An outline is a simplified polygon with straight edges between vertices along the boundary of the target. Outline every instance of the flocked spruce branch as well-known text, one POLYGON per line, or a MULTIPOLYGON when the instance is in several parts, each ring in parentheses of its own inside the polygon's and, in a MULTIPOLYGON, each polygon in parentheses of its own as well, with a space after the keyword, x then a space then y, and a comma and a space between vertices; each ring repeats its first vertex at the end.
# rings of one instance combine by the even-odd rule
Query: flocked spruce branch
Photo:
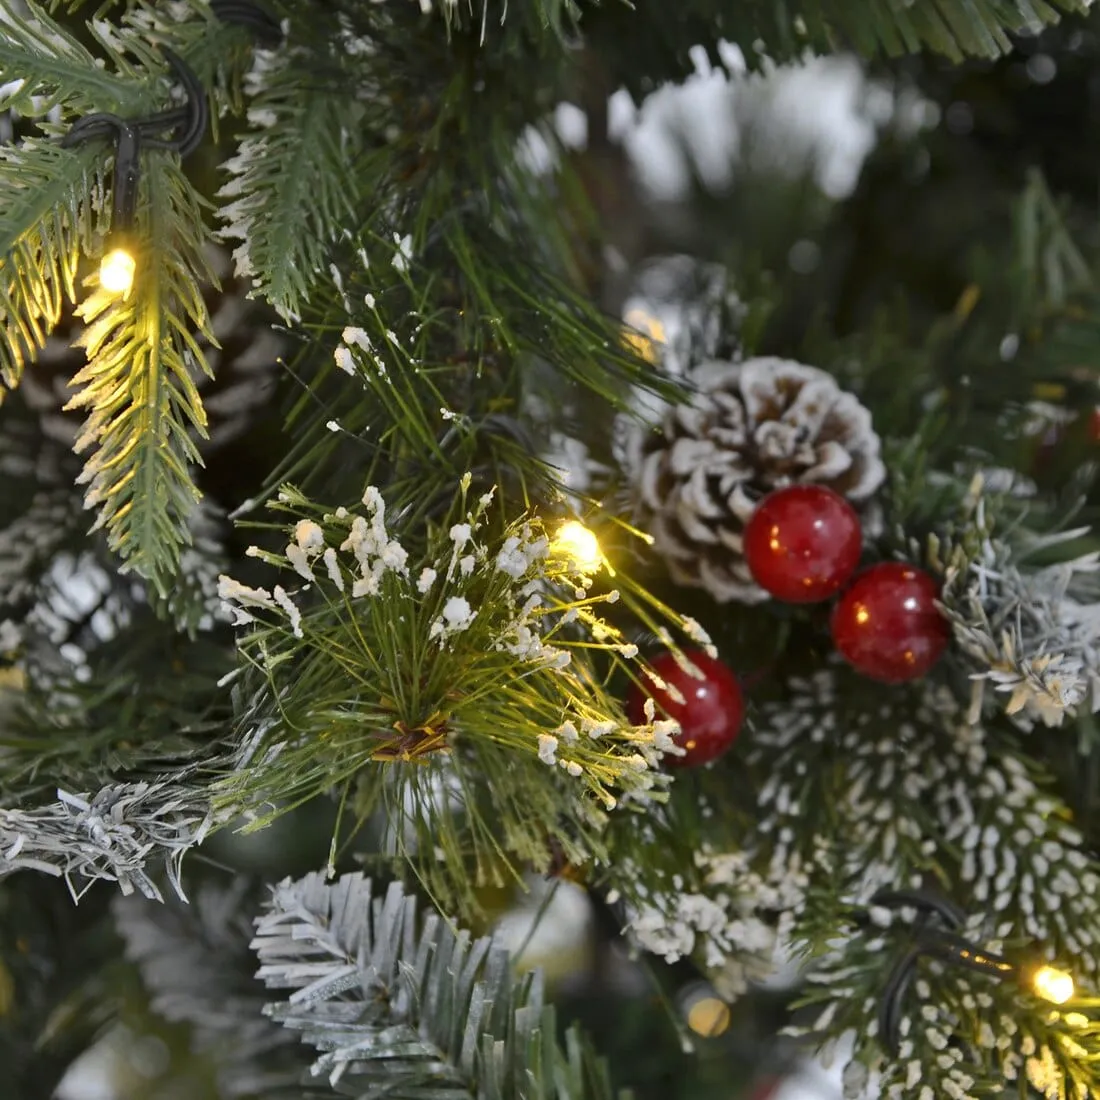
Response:
POLYGON ((338 81, 311 72, 302 59, 285 48, 277 53, 259 51, 245 86, 251 100, 247 115, 253 130, 244 137, 236 154, 224 165, 231 178, 219 192, 223 239, 240 242, 234 253, 238 275, 252 276, 255 286, 284 318, 297 317, 312 281, 325 267, 328 253, 340 227, 353 215, 364 165, 358 163, 363 153, 358 136, 363 131, 362 106, 338 81))
POLYGON ((28 809, 0 808, 0 877, 24 868, 64 877, 76 898, 96 879, 115 881, 126 894, 136 889, 146 897, 160 899, 163 894, 152 876, 154 863, 160 862, 175 893, 183 895, 179 875, 185 853, 200 843, 217 821, 208 794, 199 783, 188 784, 182 776, 171 780, 126 783, 107 787, 92 795, 58 791, 56 802, 28 809))
POLYGON ((98 22, 94 37, 110 56, 112 68, 98 65, 92 52, 73 34, 50 16, 44 8, 33 0, 21 0, 18 4, 6 4, 0 12, 0 108, 16 110, 25 117, 39 118, 61 106, 77 113, 107 111, 131 114, 146 108, 147 89, 135 77, 134 65, 121 49, 114 49, 112 39, 102 34, 110 28, 106 22, 98 22))
POLYGON ((1067 807, 1046 789, 1042 775, 1019 749, 1010 730, 973 724, 949 692, 926 683, 913 692, 893 691, 848 705, 855 693, 842 672, 822 671, 810 680, 790 682, 786 698, 761 708, 754 731, 752 757, 764 780, 757 799, 767 854, 787 861, 799 848, 808 862, 809 889, 827 886, 834 899, 833 918, 820 900, 798 919, 793 938, 821 948, 833 939, 845 904, 867 904, 877 890, 907 888, 933 881, 967 911, 997 913, 1003 936, 1029 943, 1037 954, 1072 962, 1075 972, 1094 979, 1099 972, 1094 945, 1100 942, 1100 865, 1091 857, 1067 807))
MULTIPOLYGON (((986 538, 974 558, 964 554, 948 565, 941 599, 960 649, 974 669, 974 679, 991 683, 996 692, 1008 694, 1004 709, 1026 728, 1038 721, 1048 726, 1060 726, 1068 716, 1100 710, 1100 604, 1087 581, 1100 567, 1100 556, 1093 553, 1054 565, 1025 571, 1013 546, 997 538, 986 538)), ((1086 531, 1068 531, 1061 538, 1067 542, 1086 531)))
MULTIPOLYGON (((912 910, 895 913, 876 908, 844 924, 831 952, 807 976, 808 986, 800 1001, 804 1020, 789 1031, 814 1043, 826 1059, 844 1058, 843 1083, 846 1100, 875 1100, 882 1097, 922 1100, 971 1100, 1000 1094, 1040 1095, 1050 1100, 1087 1100, 1100 1086, 1100 1028, 1096 999, 1085 993, 1058 1011, 1026 987, 1031 971, 1025 959, 1018 969, 1000 979, 921 956, 914 981, 898 1002, 898 1055, 888 1054, 878 1026, 890 969, 912 944, 912 910)), ((964 935, 979 951, 1000 953, 1006 946, 995 916, 971 918, 964 935)))
POLYGON ((290 991, 285 999, 269 1005, 265 1012, 321 1052, 311 1070, 315 1077, 326 1077, 338 1094, 364 1098, 399 1097, 412 1100, 611 1100, 613 1093, 606 1072, 574 1030, 567 1033, 564 1049, 556 1036, 553 1010, 544 1004, 538 975, 516 976, 508 955, 485 938, 473 940, 434 914, 418 920, 416 901, 393 883, 381 897, 374 894, 370 880, 353 873, 330 884, 318 873, 297 881, 286 880, 275 888, 266 913, 258 920, 254 946, 260 962, 259 976, 269 988, 290 991))

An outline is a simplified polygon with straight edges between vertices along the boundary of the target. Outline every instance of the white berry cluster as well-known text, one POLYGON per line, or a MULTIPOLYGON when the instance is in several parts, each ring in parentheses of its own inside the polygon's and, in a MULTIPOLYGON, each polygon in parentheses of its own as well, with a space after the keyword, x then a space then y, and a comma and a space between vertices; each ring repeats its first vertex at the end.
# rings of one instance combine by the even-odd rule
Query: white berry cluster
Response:
POLYGON ((626 933, 634 946, 673 963, 685 957, 694 957, 704 966, 719 995, 731 1001, 745 992, 751 983, 769 977, 786 961, 792 915, 804 904, 807 875, 800 867, 773 862, 762 867, 745 851, 712 852, 705 849, 695 854, 694 863, 679 873, 637 866, 628 860, 614 872, 618 888, 613 899, 622 902, 626 913, 626 933))

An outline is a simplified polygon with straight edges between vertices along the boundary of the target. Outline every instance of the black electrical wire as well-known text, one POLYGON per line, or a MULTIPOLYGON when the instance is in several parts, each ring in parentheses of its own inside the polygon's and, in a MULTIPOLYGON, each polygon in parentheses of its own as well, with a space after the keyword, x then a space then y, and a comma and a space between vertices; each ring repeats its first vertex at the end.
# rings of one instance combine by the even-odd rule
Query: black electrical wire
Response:
POLYGON ((113 183, 112 228, 125 233, 132 228, 136 210, 142 148, 154 148, 174 151, 185 157, 194 151, 202 141, 209 123, 209 107, 204 88, 192 69, 172 50, 164 47, 163 52, 169 66, 186 93, 186 104, 135 120, 126 120, 114 114, 103 112, 91 114, 77 121, 61 140, 62 147, 71 147, 86 141, 106 138, 114 140, 116 145, 113 183))
POLYGON ((135 215, 140 169, 140 138, 135 126, 116 116, 104 113, 89 116, 77 122, 63 138, 61 144, 68 147, 101 137, 114 137, 116 144, 113 184, 112 228, 125 233, 132 228, 135 215))
POLYGON ((878 1015, 878 1033, 883 1044, 894 1058, 899 1054, 904 1002, 915 978, 917 964, 922 953, 921 945, 911 945, 893 966, 883 988, 878 1015))
POLYGON ((283 33, 280 24, 269 14, 250 0, 211 0, 211 11, 221 21, 230 24, 239 25, 251 31, 258 42, 263 46, 274 49, 283 43, 283 33))
POLYGON ((914 929, 914 939, 892 967, 883 988, 878 1017, 880 1039, 890 1054, 897 1056, 900 1045, 904 1001, 915 979, 917 966, 921 957, 934 958, 952 965, 970 969, 1000 979, 1016 974, 1016 968, 1000 955, 978 948, 958 933, 965 923, 965 914, 950 900, 929 890, 880 892, 871 899, 871 905, 894 909, 909 908, 917 910, 918 920, 914 929))

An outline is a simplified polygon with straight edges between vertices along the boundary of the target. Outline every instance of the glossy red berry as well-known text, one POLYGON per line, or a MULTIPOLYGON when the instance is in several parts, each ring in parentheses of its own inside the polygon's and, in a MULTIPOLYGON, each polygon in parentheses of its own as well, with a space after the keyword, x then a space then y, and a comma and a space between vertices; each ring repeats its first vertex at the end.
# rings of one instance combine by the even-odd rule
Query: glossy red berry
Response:
POLYGON ((796 485, 773 492, 762 500, 750 517, 743 534, 743 551, 746 562, 757 584, 777 599, 792 603, 810 603, 828 599, 843 587, 857 567, 862 549, 862 531, 857 513, 845 498, 823 485, 796 485))
POLYGON ((684 702, 677 701, 668 693, 650 684, 648 690, 636 684, 632 686, 627 706, 628 718, 636 725, 645 724, 644 706, 647 698, 654 698, 658 717, 666 716, 679 722, 682 730, 673 738, 686 752, 684 756, 666 755, 665 762, 671 766, 686 767, 702 765, 715 759, 730 747, 740 731, 744 714, 743 694, 738 680, 728 667, 700 650, 685 650, 684 655, 703 677, 698 678, 682 667, 672 653, 664 653, 651 660, 651 667, 661 679, 679 691, 684 702))
POLYGON ((837 603, 832 616, 832 636, 837 649, 852 666, 868 677, 885 682, 897 683, 920 678, 937 662, 950 640, 950 626, 934 604, 939 591, 935 579, 926 572, 904 563, 890 562, 872 566, 859 575, 837 603))

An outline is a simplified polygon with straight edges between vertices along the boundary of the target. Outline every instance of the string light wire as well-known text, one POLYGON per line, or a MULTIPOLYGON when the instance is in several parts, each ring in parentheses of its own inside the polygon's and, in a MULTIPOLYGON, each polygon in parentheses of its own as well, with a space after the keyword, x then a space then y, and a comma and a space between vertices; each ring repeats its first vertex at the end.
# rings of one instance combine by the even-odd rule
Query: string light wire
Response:
MULTIPOLYGON (((162 52, 177 82, 185 93, 185 104, 133 120, 127 120, 107 112, 94 113, 77 121, 61 139, 62 147, 71 147, 92 140, 112 139, 115 145, 111 225, 113 246, 103 257, 100 272, 100 286, 111 293, 129 295, 137 265, 133 253, 133 236, 140 180, 142 149, 158 149, 176 152, 182 159, 194 152, 201 143, 210 123, 209 106, 205 90, 195 73, 178 54, 164 46, 162 52)), ((283 42, 281 25, 269 14, 250 0, 212 0, 211 11, 222 22, 239 25, 251 31, 261 45, 274 48, 283 42)))
POLYGON ((900 1046, 904 1003, 915 978, 919 961, 924 956, 985 974, 999 980, 1016 977, 1036 995, 1054 1004, 1063 1004, 1074 996, 1073 976, 1050 966, 1022 970, 1000 955, 978 948, 960 934, 965 924, 965 914, 949 900, 929 891, 882 891, 871 899, 871 905, 891 909, 915 909, 918 915, 914 928, 914 938, 892 967, 884 985, 879 1014, 879 1034, 886 1048, 896 1057, 900 1046))

